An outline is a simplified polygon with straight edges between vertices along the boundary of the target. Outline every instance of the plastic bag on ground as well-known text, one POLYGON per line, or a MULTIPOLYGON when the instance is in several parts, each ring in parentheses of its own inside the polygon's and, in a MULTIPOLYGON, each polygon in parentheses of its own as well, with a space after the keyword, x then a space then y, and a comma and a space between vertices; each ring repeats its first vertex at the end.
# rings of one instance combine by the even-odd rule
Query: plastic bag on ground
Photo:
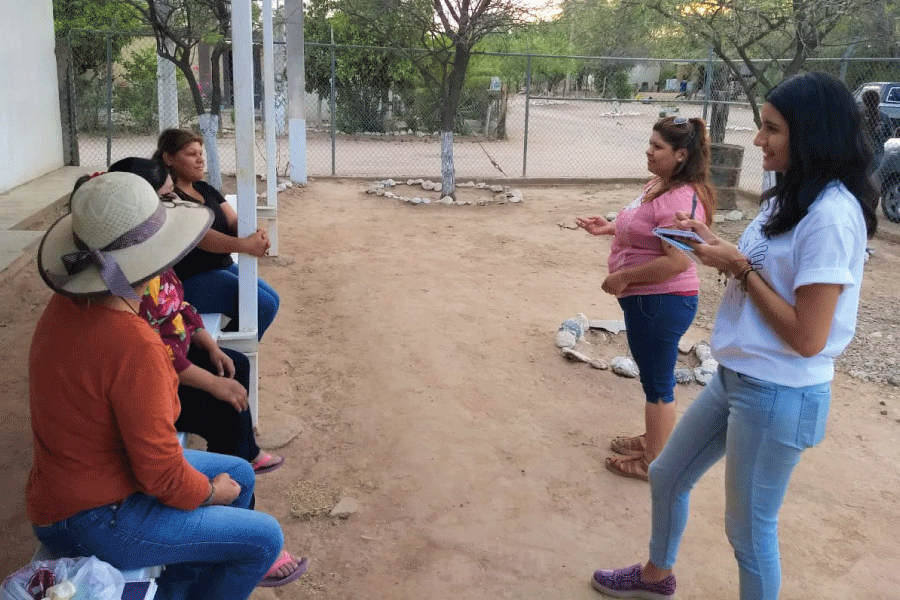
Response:
POLYGON ((70 581, 75 588, 75 593, 70 600, 120 600, 124 586, 124 579, 120 571, 95 557, 84 557, 80 558, 63 558, 45 561, 34 561, 7 577, 0 586, 0 600, 39 600, 43 598, 47 589, 64 581, 70 581))

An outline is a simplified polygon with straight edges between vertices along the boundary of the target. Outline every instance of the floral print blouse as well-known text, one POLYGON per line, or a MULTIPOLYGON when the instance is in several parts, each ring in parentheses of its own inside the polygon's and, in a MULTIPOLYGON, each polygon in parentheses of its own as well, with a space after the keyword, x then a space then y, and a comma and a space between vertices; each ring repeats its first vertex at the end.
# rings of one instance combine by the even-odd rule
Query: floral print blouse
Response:
POLYGON ((203 328, 203 322, 197 310, 184 300, 184 292, 181 282, 175 274, 174 270, 170 268, 150 281, 141 299, 139 315, 147 320, 160 336, 165 344, 175 371, 180 373, 193 363, 186 359, 194 331, 203 328))

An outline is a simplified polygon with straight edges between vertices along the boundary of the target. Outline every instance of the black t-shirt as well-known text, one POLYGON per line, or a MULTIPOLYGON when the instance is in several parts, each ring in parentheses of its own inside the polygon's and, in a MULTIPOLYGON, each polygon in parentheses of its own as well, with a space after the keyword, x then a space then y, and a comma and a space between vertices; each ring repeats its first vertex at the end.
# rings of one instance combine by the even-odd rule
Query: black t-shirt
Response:
MULTIPOLYGON (((175 273, 182 282, 195 275, 212 270, 226 268, 234 263, 229 253, 214 253, 195 247, 180 261, 173 266, 175 273)), ((228 225, 227 219, 221 207, 226 200, 215 188, 203 181, 198 181, 193 184, 194 189, 203 196, 205 205, 213 211, 214 217, 211 229, 230 236, 235 237, 228 225)), ((197 201, 176 188, 179 197, 188 201, 196 202, 197 201)))

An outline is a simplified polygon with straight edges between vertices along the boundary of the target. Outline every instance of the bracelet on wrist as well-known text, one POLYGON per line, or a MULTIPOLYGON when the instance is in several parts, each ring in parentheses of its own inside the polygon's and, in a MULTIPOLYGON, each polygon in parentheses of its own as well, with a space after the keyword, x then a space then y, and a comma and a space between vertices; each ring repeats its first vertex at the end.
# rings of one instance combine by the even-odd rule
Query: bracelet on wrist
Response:
POLYGON ((210 490, 209 494, 206 499, 205 499, 201 505, 202 506, 206 506, 210 504, 215 494, 215 487, 214 483, 210 480, 210 490))
POLYGON ((747 281, 748 277, 751 272, 755 271, 755 267, 749 262, 741 268, 739 272, 735 275, 735 279, 740 282, 740 287, 743 292, 747 292, 747 281))

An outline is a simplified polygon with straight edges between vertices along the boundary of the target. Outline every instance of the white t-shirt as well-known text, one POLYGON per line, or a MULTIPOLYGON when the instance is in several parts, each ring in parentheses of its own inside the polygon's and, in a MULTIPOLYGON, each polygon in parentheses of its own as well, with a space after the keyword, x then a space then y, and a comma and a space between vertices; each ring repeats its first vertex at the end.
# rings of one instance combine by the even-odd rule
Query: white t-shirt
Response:
POLYGON ((742 234, 738 247, 770 286, 791 305, 796 305, 796 288, 813 283, 842 284, 829 336, 824 349, 815 356, 805 359, 787 345, 765 320, 753 302, 733 279, 728 283, 711 338, 712 354, 721 365, 752 377, 785 386, 800 387, 828 382, 834 377, 833 360, 849 345, 855 330, 867 235, 862 210, 857 200, 840 181, 835 180, 828 184, 811 206, 808 213, 791 231, 767 239, 760 230, 772 209, 772 201, 765 201, 759 214, 742 234))

